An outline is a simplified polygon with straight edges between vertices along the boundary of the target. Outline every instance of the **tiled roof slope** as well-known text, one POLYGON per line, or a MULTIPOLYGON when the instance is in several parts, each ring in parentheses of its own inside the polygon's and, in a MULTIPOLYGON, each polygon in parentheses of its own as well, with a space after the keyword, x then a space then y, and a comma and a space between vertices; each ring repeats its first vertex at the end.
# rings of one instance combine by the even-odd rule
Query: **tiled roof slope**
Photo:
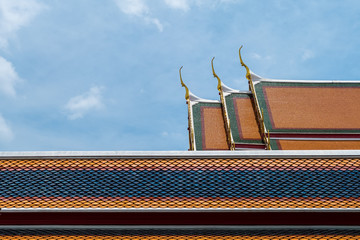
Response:
POLYGON ((150 226, 129 226, 125 227, 117 226, 86 226, 78 227, 74 226, 46 227, 22 226, 18 227, 12 226, 10 227, 0 228, 0 235, 1 239, 10 240, 17 239, 21 240, 40 239, 54 240, 59 239, 77 240, 78 239, 90 240, 105 239, 130 239, 172 240, 183 239, 195 240, 206 239, 249 240, 274 239, 287 240, 295 239, 299 240, 306 239, 358 239, 360 234, 359 227, 349 226, 351 227, 331 227, 327 226, 309 227, 293 227, 289 226, 278 228, 280 227, 243 226, 222 226, 218 227, 210 226, 150 226))
POLYGON ((45 153, 21 156, 14 154, 3 154, 0 161, 0 177, 2 184, 0 191, 0 202, 1 210, 32 209, 169 209, 232 209, 236 210, 247 209, 327 209, 360 210, 360 165, 359 152, 330 152, 325 155, 321 152, 305 152, 300 154, 286 151, 263 154, 256 152, 245 152, 241 155, 218 152, 202 154, 170 153, 146 153, 142 155, 122 153, 111 154, 107 153, 98 154, 84 153, 59 154, 53 157, 45 153))
POLYGON ((300 81, 272 80, 260 78, 252 82, 257 101, 263 115, 265 134, 270 135, 271 149, 288 150, 311 150, 320 149, 324 150, 333 149, 360 149, 360 126, 358 120, 360 116, 360 82, 352 81, 300 81))
POLYGON ((249 148, 258 149, 266 149, 262 139, 256 116, 251 92, 245 92, 235 90, 228 87, 222 83, 222 85, 220 97, 223 98, 223 111, 227 112, 226 116, 227 116, 230 127, 232 139, 236 150, 249 148))
POLYGON ((287 81, 262 79, 254 83, 255 89, 260 107, 263 108, 265 121, 268 131, 290 133, 298 132, 327 133, 360 133, 360 102, 360 82, 341 82, 287 81))
POLYGON ((185 96, 186 102, 188 106, 188 120, 189 142, 190 147, 189 150, 230 150, 228 138, 225 127, 225 121, 223 117, 222 106, 220 101, 203 99, 196 96, 190 92, 188 88, 184 83, 182 79, 181 71, 182 66, 179 71, 181 84, 185 88, 186 92, 185 96))
POLYGON ((192 113, 192 123, 194 127, 195 150, 228 150, 229 148, 228 144, 224 125, 224 121, 222 113, 221 103, 217 101, 202 100, 198 100, 194 101, 190 100, 190 102, 192 113))
MULTIPOLYGON (((201 132, 203 136, 208 136, 207 141, 214 142, 226 139, 230 150, 262 149, 287 150, 333 150, 360 149, 360 81, 334 81, 286 80, 266 79, 255 74, 243 63, 239 49, 240 62, 247 69, 246 78, 248 79, 250 91, 239 91, 226 86, 215 72, 212 59, 211 63, 214 77, 218 80, 217 88, 220 94, 220 102, 216 104, 219 110, 221 106, 223 121, 219 120, 221 113, 218 109, 217 117, 209 118, 213 124, 206 129, 200 125, 194 126, 195 131, 201 132)), ((203 118, 203 113, 192 111, 193 119, 203 118)), ((209 150, 217 148, 198 147, 192 150, 209 150)))

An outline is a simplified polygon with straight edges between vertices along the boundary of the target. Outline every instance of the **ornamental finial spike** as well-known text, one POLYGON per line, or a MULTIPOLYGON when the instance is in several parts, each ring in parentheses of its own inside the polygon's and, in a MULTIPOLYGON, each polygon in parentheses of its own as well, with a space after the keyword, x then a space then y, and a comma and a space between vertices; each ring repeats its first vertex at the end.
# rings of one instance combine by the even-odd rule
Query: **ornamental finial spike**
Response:
POLYGON ((182 87, 184 87, 186 90, 185 99, 188 100, 189 100, 189 90, 188 88, 184 83, 182 79, 181 71, 183 67, 182 65, 181 68, 179 70, 180 79, 182 87))
POLYGON ((246 73, 246 77, 250 82, 251 80, 250 69, 248 67, 243 61, 241 55, 241 50, 243 46, 242 45, 239 49, 239 56, 241 65, 245 67, 247 72, 246 73))
POLYGON ((218 86, 217 87, 218 91, 221 91, 222 90, 221 85, 221 81, 217 74, 216 74, 214 69, 213 62, 215 58, 214 56, 211 61, 212 70, 213 74, 214 77, 217 78, 218 82, 218 86))

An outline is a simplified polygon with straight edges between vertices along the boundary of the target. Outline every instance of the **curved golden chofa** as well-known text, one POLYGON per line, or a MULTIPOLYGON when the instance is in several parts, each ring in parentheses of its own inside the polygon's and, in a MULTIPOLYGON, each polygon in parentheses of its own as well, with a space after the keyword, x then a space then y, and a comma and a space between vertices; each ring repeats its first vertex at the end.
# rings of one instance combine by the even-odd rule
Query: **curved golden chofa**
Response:
POLYGON ((192 123, 192 113, 190 99, 190 93, 188 88, 184 83, 182 79, 181 71, 183 67, 182 65, 181 68, 179 70, 180 79, 182 87, 184 87, 186 91, 185 96, 186 102, 188 106, 188 122, 189 140, 189 150, 191 151, 195 150, 195 146, 194 131, 192 123))
POLYGON ((211 61, 212 70, 213 74, 214 77, 217 78, 218 82, 218 86, 217 87, 218 91, 222 92, 220 91, 222 91, 221 85, 221 81, 217 74, 216 74, 214 69, 213 62, 215 58, 214 56, 211 61))
POLYGON ((245 67, 246 71, 246 77, 250 83, 251 80, 251 77, 250 70, 247 65, 243 62, 241 55, 241 50, 243 46, 242 45, 239 49, 239 54, 240 62, 243 67, 245 67))
POLYGON ((184 87, 186 89, 185 98, 187 100, 189 100, 189 90, 188 88, 184 83, 182 79, 181 71, 183 67, 182 65, 181 68, 179 70, 180 79, 182 87, 184 87))
POLYGON ((215 72, 213 62, 215 58, 214 56, 211 61, 211 63, 213 75, 218 80, 218 84, 217 88, 219 92, 223 111, 222 111, 224 119, 225 119, 225 128, 227 135, 227 140, 230 150, 235 150, 235 144, 232 139, 233 139, 232 136, 230 128, 230 121, 228 117, 227 109, 225 103, 225 99, 223 93, 222 84, 220 79, 216 73, 215 72))
POLYGON ((260 109, 260 107, 258 104, 257 96, 255 91, 251 76, 250 70, 247 65, 243 62, 241 55, 241 50, 243 46, 242 45, 239 49, 239 56, 241 65, 246 68, 246 77, 248 80, 249 86, 249 90, 251 91, 254 98, 255 105, 258 122, 260 129, 261 135, 266 146, 267 151, 268 150, 271 150, 270 139, 270 132, 267 132, 266 134, 266 128, 263 116, 264 116, 263 109, 260 109))

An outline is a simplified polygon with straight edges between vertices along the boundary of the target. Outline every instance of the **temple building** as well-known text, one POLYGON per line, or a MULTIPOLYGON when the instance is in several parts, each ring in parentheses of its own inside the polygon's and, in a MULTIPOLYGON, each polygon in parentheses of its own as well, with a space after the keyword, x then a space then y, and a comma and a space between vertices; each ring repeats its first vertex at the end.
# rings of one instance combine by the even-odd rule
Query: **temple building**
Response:
POLYGON ((181 84, 185 87, 185 97, 188 109, 189 141, 190 151, 131 152, 127 151, 87 152, 0 152, 0 239, 12 240, 17 239, 150 239, 154 240, 181 239, 305 239, 360 239, 360 150, 360 81, 298 81, 266 79, 252 73, 240 57, 240 62, 247 70, 246 77, 249 82, 249 91, 239 91, 226 86, 215 72, 212 59, 213 74, 218 84, 220 100, 208 100, 200 98, 191 93, 180 75, 181 84))
POLYGON ((218 80, 219 101, 201 99, 190 92, 180 76, 182 85, 186 88, 186 100, 188 105, 190 150, 246 150, 250 149, 275 150, 350 150, 360 149, 360 81, 341 81, 281 80, 264 78, 255 74, 244 64, 239 50, 240 63, 246 68, 246 75, 249 85, 249 91, 234 90, 223 83, 215 72, 213 64, 214 57, 211 62, 214 77, 218 80))

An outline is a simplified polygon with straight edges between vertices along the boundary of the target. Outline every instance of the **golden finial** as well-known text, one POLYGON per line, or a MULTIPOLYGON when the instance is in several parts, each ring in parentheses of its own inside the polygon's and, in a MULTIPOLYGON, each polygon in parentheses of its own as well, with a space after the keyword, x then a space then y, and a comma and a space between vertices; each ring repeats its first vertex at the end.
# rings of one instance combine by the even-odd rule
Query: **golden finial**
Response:
POLYGON ((216 79, 217 77, 218 83, 217 89, 220 91, 221 91, 221 81, 217 74, 215 72, 213 64, 213 60, 216 58, 214 56, 211 61, 211 63, 213 75, 216 79))
POLYGON ((179 68, 180 79, 182 87, 184 87, 186 90, 185 99, 188 100, 189 100, 189 89, 188 88, 184 83, 182 79, 181 71, 183 67, 182 65, 180 69, 179 68))
POLYGON ((245 67, 247 72, 246 74, 246 78, 250 81, 251 81, 250 69, 248 67, 243 61, 241 55, 241 50, 243 46, 242 45, 239 49, 239 56, 241 65, 245 67))

